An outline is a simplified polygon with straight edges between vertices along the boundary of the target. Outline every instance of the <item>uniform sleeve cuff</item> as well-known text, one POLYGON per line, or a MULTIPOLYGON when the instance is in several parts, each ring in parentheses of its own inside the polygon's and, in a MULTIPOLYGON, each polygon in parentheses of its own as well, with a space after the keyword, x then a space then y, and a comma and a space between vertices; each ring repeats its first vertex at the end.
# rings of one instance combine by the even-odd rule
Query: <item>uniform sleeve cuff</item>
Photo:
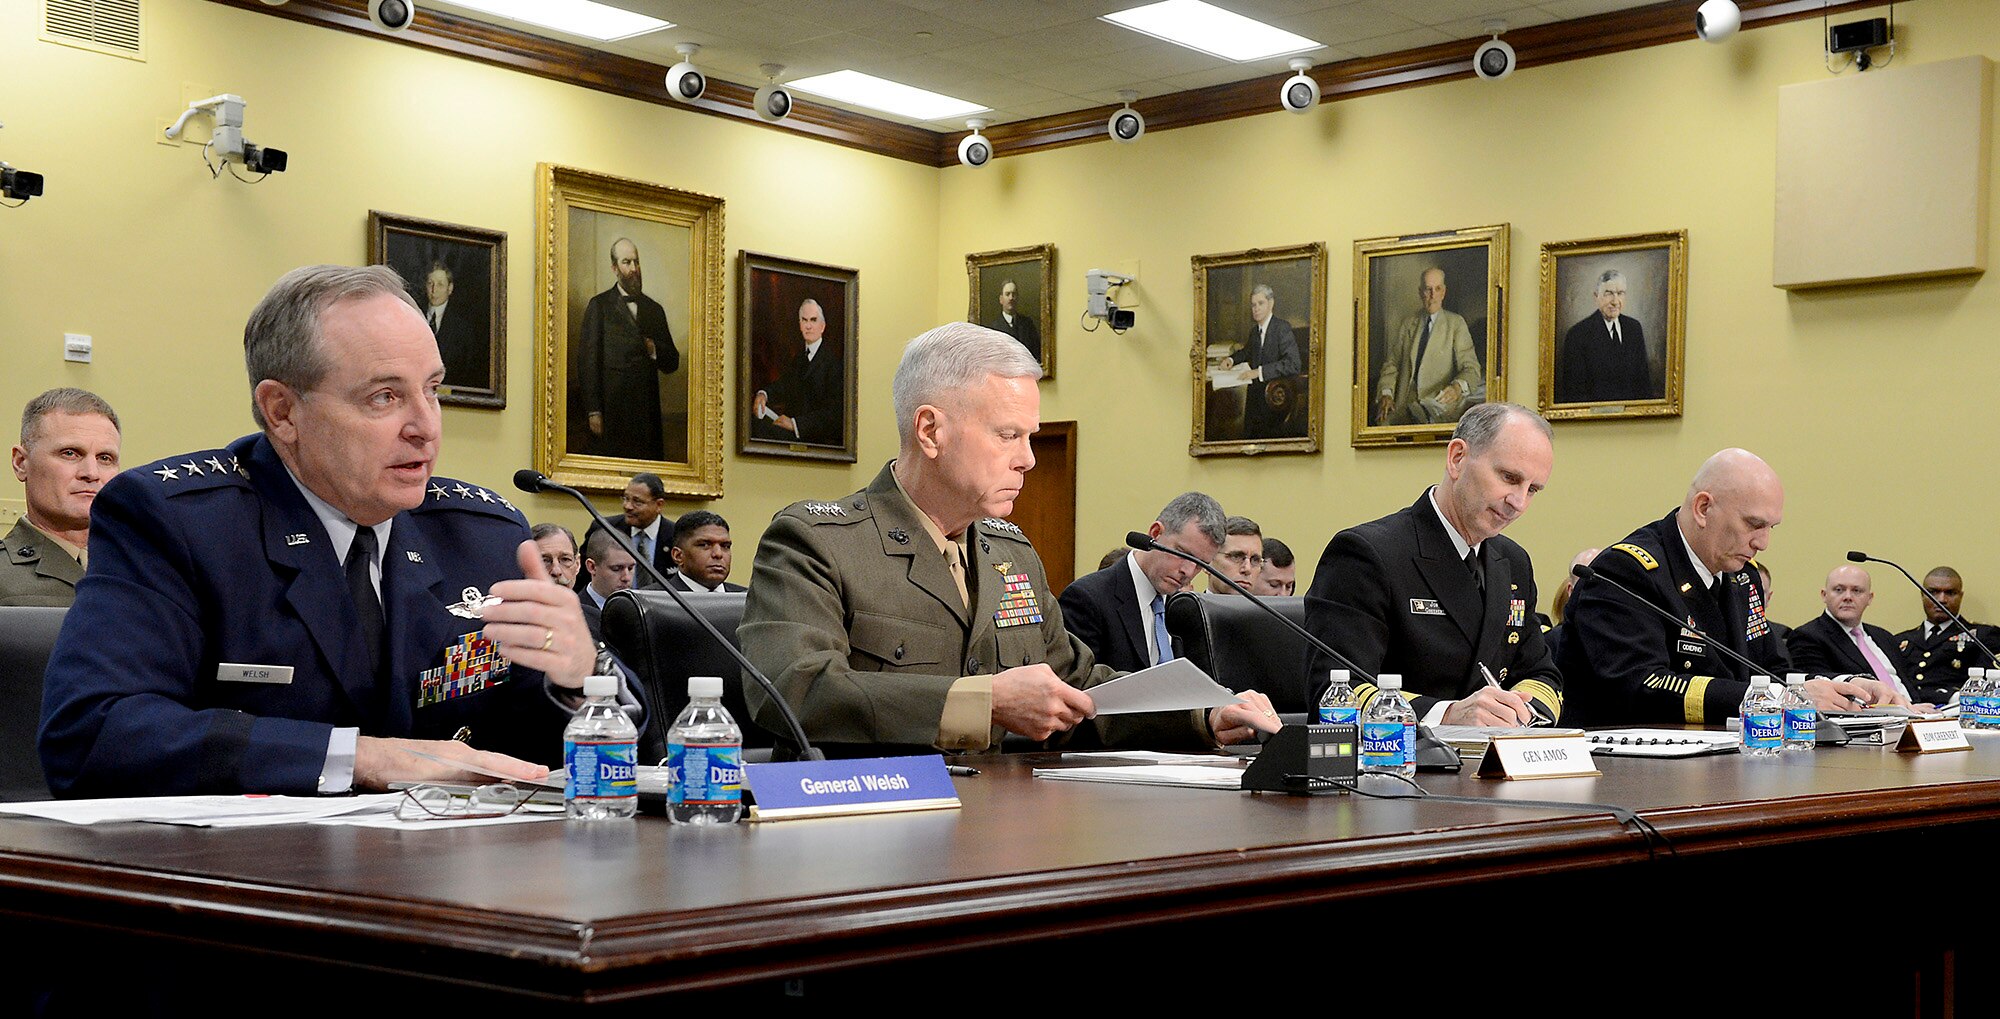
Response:
POLYGON ((974 752, 986 750, 992 745, 992 676, 970 676, 957 679, 948 690, 940 722, 936 746, 941 750, 957 752, 974 752))

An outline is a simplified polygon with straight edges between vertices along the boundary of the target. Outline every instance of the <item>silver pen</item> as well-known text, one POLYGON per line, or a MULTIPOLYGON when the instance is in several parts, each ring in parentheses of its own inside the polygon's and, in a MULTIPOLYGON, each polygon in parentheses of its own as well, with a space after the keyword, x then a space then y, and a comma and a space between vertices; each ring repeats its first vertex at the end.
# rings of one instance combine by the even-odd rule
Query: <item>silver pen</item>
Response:
MULTIPOLYGON (((1537 725, 1554 725, 1556 720, 1549 716, 1539 703, 1530 698, 1524 698, 1535 718, 1532 724, 1537 725)), ((1497 690, 1504 688, 1484 662, 1476 662, 1477 669, 1488 686, 1497 690)))

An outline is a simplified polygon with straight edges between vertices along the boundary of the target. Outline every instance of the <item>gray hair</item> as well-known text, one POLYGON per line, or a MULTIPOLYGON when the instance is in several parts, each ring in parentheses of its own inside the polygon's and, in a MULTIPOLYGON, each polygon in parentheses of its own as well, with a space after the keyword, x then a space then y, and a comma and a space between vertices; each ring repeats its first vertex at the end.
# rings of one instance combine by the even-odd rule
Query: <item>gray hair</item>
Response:
POLYGON ((556 523, 541 523, 533 526, 531 530, 531 538, 538 542, 542 539, 557 534, 565 536, 574 550, 578 547, 574 533, 564 526, 556 523))
POLYGON ((1259 295, 1263 296, 1275 306, 1276 300, 1274 291, 1269 285, 1260 283, 1252 287, 1252 298, 1259 295))
POLYGON ((244 331, 245 365, 253 393, 252 413, 260 429, 268 426, 253 394, 263 380, 274 380, 301 394, 319 384, 332 367, 322 343, 324 313, 338 302, 390 294, 421 315, 422 311, 408 292, 404 279, 386 265, 361 266, 317 265, 294 269, 280 278, 253 310, 244 331))
POLYGON ((1262 538, 1261 528, 1255 521, 1248 517, 1231 515, 1225 520, 1225 533, 1230 536, 1239 536, 1250 535, 1262 538))
POLYGON ((1020 342, 1004 333, 968 322, 951 322, 917 336, 906 346, 891 385, 900 441, 907 444, 913 439, 914 415, 922 405, 947 405, 961 392, 981 383, 989 377, 1041 379, 1042 371, 1039 362, 1020 342))
POLYGON ((20 443, 24 449, 32 450, 42 436, 44 418, 50 413, 65 413, 77 415, 99 414, 109 419, 115 430, 122 432, 118 417, 109 404, 94 393, 76 387, 59 387, 45 392, 31 399, 24 409, 21 422, 20 443))
POLYGON ((1465 411, 1454 430, 1452 438, 1465 440, 1469 455, 1476 456, 1487 451, 1509 418, 1520 417, 1532 421, 1545 438, 1553 442, 1553 430, 1548 421, 1535 411, 1519 404, 1507 402, 1482 402, 1465 411))
POLYGON ((1176 497, 1165 506, 1157 518, 1165 533, 1178 534, 1190 521, 1197 524, 1199 533, 1218 545, 1224 543, 1226 522, 1223 509, 1214 498, 1198 491, 1190 491, 1176 497))
POLYGON ((1621 270, 1611 269, 1603 272, 1599 277, 1592 293, 1601 293, 1606 284, 1615 280, 1621 283, 1626 283, 1626 279, 1621 270))

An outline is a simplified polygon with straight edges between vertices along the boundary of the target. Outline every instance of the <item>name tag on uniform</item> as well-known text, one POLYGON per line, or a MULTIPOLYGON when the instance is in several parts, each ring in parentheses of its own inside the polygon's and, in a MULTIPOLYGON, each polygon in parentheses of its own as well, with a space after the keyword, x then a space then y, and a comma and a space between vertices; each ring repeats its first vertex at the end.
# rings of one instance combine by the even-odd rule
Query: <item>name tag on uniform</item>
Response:
POLYGON ((1439 616, 1447 615, 1437 600, 1429 599, 1420 599, 1412 598, 1410 602, 1410 612, 1414 615, 1439 616))
POLYGON ((218 682, 239 682, 290 685, 293 677, 293 666, 228 663, 218 663, 216 678, 218 682))
POLYGON ((1686 655, 1706 655, 1706 645, 1697 640, 1680 639, 1676 643, 1677 652, 1686 655))

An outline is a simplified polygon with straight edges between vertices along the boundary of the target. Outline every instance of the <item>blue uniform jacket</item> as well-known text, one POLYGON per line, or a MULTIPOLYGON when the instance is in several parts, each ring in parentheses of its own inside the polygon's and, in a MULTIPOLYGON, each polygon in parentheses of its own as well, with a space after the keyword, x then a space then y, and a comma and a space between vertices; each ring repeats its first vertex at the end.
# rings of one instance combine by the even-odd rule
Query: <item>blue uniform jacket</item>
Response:
POLYGON ((560 763, 567 712, 551 696, 541 674, 500 661, 485 688, 419 707, 420 674, 446 665, 446 652, 482 624, 447 612, 471 588, 520 577, 515 548, 530 534, 520 513, 493 491, 435 477, 422 506, 396 515, 383 557, 381 591, 387 623, 389 689, 378 689, 337 553, 267 439, 255 434, 220 449, 171 458, 121 473, 104 487, 93 507, 90 566, 64 624, 46 674, 40 748, 51 789, 61 797, 227 792, 314 793, 333 727, 357 727, 366 736, 447 738, 469 725, 472 745, 543 763, 560 763), (290 666, 287 683, 229 681, 226 665, 290 666))

